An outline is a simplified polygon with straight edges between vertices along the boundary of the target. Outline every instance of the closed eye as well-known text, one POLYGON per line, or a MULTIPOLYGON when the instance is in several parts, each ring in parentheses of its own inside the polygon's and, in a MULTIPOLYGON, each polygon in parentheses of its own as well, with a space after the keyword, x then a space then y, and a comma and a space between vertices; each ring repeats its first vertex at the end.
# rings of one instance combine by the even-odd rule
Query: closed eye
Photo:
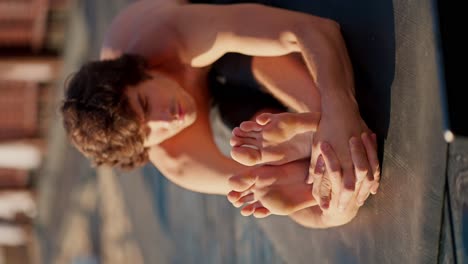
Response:
POLYGON ((148 113, 148 108, 147 101, 146 101, 140 96, 138 96, 138 101, 140 106, 143 111, 143 112, 146 117, 147 111, 148 113))

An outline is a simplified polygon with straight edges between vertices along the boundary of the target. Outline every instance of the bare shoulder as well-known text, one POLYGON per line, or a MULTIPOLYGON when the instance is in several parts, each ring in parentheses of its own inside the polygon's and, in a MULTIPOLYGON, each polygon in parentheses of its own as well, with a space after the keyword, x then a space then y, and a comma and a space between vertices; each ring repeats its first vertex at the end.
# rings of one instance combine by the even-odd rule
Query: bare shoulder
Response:
POLYGON ((156 34, 164 36, 159 42, 164 44, 164 40, 172 36, 162 33, 165 29, 165 33, 170 32, 167 28, 168 24, 167 22, 172 15, 171 14, 179 5, 178 0, 141 0, 133 3, 122 9, 118 15, 114 18, 105 35, 101 51, 101 59, 111 59, 119 56, 123 53, 136 53, 142 55, 147 56, 159 48, 158 42, 152 43, 152 36, 156 34))
POLYGON ((236 52, 254 56, 278 56, 299 50, 296 46, 290 44, 293 40, 293 34, 298 25, 307 25, 313 16, 303 13, 257 4, 208 5, 198 4, 182 6, 176 10, 171 18, 179 35, 183 47, 182 54, 185 61, 195 67, 202 67, 210 64, 227 52, 236 52))

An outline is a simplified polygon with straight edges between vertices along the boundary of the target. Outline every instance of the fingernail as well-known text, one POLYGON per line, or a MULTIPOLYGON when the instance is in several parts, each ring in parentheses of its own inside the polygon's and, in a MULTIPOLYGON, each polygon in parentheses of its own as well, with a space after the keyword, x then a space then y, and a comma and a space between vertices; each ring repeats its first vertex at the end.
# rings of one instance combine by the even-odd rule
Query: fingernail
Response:
POLYGON ((362 206, 364 203, 364 201, 358 201, 357 204, 358 206, 362 206))
POLYGON ((355 187, 355 183, 356 185, 355 181, 352 180, 354 179, 349 178, 345 178, 344 183, 345 188, 349 190, 353 190, 354 192, 355 187))
POLYGON ((371 133, 373 134, 371 136, 373 140, 377 140, 375 139, 377 138, 375 133, 371 133))
POLYGON ((377 193, 378 190, 380 186, 380 183, 379 182, 375 183, 371 188, 371 191, 375 192, 374 193, 374 194, 377 193))
POLYGON ((354 137, 353 136, 350 140, 350 143, 353 145, 357 145, 358 143, 358 139, 354 137))

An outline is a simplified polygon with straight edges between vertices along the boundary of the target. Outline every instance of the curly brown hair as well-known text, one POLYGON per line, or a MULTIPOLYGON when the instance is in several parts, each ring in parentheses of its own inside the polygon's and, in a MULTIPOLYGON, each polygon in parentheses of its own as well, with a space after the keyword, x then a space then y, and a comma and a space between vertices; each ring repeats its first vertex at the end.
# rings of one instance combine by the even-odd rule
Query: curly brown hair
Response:
POLYGON ((68 84, 61 110, 63 117, 63 125, 73 145, 97 166, 105 164, 125 169, 132 169, 148 162, 148 149, 144 147, 144 141, 146 134, 145 130, 137 116, 130 106, 124 92, 129 86, 137 84, 151 78, 146 72, 147 66, 146 60, 142 56, 126 54, 116 59, 90 62, 81 67, 79 71, 73 75, 68 84))

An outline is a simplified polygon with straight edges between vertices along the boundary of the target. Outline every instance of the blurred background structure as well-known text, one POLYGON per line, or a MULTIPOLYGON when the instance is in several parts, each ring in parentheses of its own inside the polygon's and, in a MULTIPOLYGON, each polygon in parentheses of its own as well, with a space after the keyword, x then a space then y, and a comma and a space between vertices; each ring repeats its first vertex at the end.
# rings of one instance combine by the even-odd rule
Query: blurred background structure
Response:
MULTIPOLYGON (((273 216, 263 220, 241 217, 224 197, 203 195, 184 190, 170 183, 151 164, 130 174, 105 168, 94 169, 84 157, 68 144, 58 112, 65 82, 84 62, 98 58, 100 44, 107 27, 118 11, 134 0, 0 0, 0 264, 32 263, 36 264, 206 263, 467 263, 468 229, 461 224, 468 221, 468 169, 468 134, 463 113, 465 97, 445 86, 454 77, 444 76, 444 68, 450 64, 447 60, 447 42, 439 40, 441 27, 443 40, 448 38, 448 13, 441 13, 441 25, 437 13, 446 8, 438 0, 384 0, 346 1, 267 0, 249 1, 305 12, 335 19, 341 24, 355 70, 357 86, 358 99, 365 120, 378 135, 383 175, 379 194, 369 199, 352 222, 342 227, 325 230, 304 229, 286 218, 273 216), (443 140, 444 131, 452 136, 450 144, 443 140)), ((242 1, 227 0, 197 1, 224 4, 242 1)))
POLYGON ((64 39, 66 20, 69 9, 68 0, 0 0, 0 263, 29 263, 38 256, 35 232, 33 232, 33 220, 37 215, 37 187, 36 182, 39 178, 39 171, 47 149, 46 139, 51 120, 49 112, 54 102, 55 85, 59 77, 61 65, 61 55, 64 39))

